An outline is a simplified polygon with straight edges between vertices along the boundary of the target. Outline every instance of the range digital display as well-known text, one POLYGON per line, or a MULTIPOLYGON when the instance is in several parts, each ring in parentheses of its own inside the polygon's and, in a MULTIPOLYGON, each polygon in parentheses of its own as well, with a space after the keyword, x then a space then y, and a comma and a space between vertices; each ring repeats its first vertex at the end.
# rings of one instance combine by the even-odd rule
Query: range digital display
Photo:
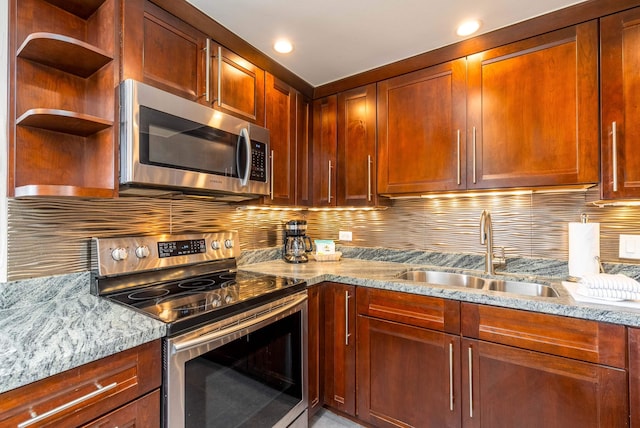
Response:
POLYGON ((157 242, 159 258, 175 257, 193 254, 206 253, 206 244, 204 239, 198 239, 194 240, 187 240, 175 241, 157 242))

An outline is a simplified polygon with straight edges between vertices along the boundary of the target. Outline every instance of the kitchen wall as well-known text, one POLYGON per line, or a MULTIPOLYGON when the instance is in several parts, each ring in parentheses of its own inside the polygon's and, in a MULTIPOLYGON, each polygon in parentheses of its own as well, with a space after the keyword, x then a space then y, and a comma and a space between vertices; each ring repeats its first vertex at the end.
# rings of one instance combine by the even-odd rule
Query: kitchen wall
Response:
POLYGON ((237 229, 240 233, 241 245, 244 250, 277 246, 281 244, 283 223, 292 218, 306 218, 309 223, 309 234, 314 238, 338 239, 338 230, 352 230, 354 240, 346 245, 482 254, 485 249, 479 243, 479 220, 482 209, 492 210, 495 246, 504 246, 507 257, 523 257, 567 259, 567 222, 579 220, 581 213, 586 212, 592 221, 601 223, 601 252, 604 262, 618 262, 618 234, 640 234, 640 207, 596 207, 591 203, 598 199, 599 188, 589 190, 523 194, 444 197, 429 199, 397 199, 385 210, 301 211, 255 209, 202 199, 159 199, 126 197, 106 200, 55 199, 43 198, 9 200, 8 273, 11 280, 90 270, 90 237, 95 236, 110 236, 140 234, 181 233, 219 229, 237 229))

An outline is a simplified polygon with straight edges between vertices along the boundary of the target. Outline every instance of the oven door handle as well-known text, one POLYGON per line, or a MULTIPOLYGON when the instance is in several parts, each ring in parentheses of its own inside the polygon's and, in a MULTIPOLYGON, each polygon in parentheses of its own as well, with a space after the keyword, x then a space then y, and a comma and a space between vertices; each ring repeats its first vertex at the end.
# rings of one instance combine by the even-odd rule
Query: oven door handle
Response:
POLYGON ((198 337, 177 341, 173 343, 173 353, 187 350, 217 339, 231 333, 246 329, 263 322, 271 318, 285 313, 307 300, 307 296, 306 293, 289 303, 280 307, 275 310, 250 319, 241 323, 232 325, 227 328, 209 333, 198 337))

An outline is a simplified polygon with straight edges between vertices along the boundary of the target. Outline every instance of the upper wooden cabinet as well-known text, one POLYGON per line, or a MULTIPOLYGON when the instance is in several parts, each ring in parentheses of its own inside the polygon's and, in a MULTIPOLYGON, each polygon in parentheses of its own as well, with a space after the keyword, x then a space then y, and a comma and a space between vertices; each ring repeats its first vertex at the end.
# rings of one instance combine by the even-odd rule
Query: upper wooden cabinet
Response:
POLYGON ((465 139, 466 131, 465 97, 466 63, 461 59, 380 82, 378 86, 378 192, 382 195, 460 189, 465 189, 465 139))
POLYGON ((222 46, 217 45, 209 50, 214 56, 213 74, 209 78, 213 87, 213 104, 214 108, 245 119, 259 125, 264 125, 265 103, 265 72, 256 66, 222 46))
POLYGON ((336 206, 336 188, 337 132, 337 96, 333 95, 313 101, 313 142, 311 147, 313 163, 312 197, 314 206, 336 206))
POLYGON ((269 73, 266 73, 266 91, 265 126, 270 130, 270 172, 270 195, 263 198, 263 203, 282 205, 306 205, 310 202, 309 178, 309 118, 310 102, 291 86, 281 81, 269 73))
POLYGON ((115 88, 118 83, 118 64, 117 60, 119 9, 117 0, 90 1, 77 6, 74 2, 35 0, 14 0, 10 3, 10 49, 9 86, 10 94, 9 115, 8 192, 10 196, 58 196, 111 197, 117 193, 116 162, 115 88))
POLYGON ((493 188, 527 186, 567 185, 583 183, 597 183, 599 179, 598 126, 598 27, 596 21, 586 23, 483 52, 468 57, 467 97, 468 101, 467 140, 467 188, 493 188))
POLYGON ((640 129, 637 125, 640 121, 640 47, 640 7, 632 10, 601 18, 601 28, 601 115, 602 197, 606 199, 623 198, 640 198, 640 152, 636 143, 640 140, 640 129))
POLYGON ((336 186, 338 206, 374 206, 378 203, 376 180, 376 87, 374 83, 366 86, 343 92, 338 94, 337 119, 337 181, 336 186))
POLYGON ((250 121, 259 125, 264 125, 265 103, 265 75, 264 71, 227 49, 210 40, 207 35, 148 1, 142 0, 125 0, 123 43, 123 79, 131 78, 250 121))

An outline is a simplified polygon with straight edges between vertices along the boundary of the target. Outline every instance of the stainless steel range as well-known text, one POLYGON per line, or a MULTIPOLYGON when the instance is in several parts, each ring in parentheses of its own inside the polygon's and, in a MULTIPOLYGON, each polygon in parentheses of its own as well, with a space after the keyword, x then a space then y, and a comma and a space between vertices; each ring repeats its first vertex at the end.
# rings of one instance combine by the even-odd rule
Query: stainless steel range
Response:
POLYGON ((108 238, 93 238, 92 243, 92 292, 167 323, 167 336, 163 342, 163 426, 172 428, 273 426, 278 427, 307 427, 307 389, 307 304, 306 283, 299 280, 237 271, 236 260, 240 253, 237 231, 212 233, 108 238))

